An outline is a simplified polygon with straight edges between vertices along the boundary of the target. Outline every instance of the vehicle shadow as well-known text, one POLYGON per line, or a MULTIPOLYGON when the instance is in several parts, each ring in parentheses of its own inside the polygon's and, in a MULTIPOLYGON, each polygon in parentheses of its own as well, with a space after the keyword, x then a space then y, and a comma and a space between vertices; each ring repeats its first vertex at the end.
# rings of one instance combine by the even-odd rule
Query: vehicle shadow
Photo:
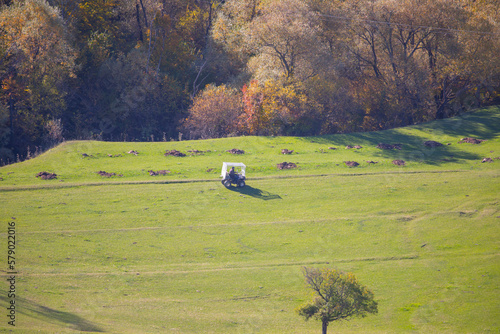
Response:
POLYGON ((232 187, 228 188, 229 190, 245 195, 264 200, 267 200, 282 199, 280 195, 269 193, 271 192, 266 191, 246 185, 242 188, 238 187, 232 187))

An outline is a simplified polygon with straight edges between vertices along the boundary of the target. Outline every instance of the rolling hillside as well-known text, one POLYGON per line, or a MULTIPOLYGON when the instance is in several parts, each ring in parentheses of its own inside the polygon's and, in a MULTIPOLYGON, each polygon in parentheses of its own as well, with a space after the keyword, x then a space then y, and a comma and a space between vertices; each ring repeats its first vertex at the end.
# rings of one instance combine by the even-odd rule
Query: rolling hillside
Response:
MULTIPOLYGON (((16 223, 16 327, 9 326, 4 316, 0 329, 20 333, 320 333, 320 322, 305 322, 293 310, 311 296, 300 273, 302 266, 332 266, 353 273, 373 291, 379 304, 379 314, 330 325, 329 332, 358 333, 479 333, 500 331, 500 234, 499 223, 500 129, 500 108, 487 108, 459 117, 388 131, 314 137, 243 137, 198 141, 137 143, 80 141, 66 142, 33 159, 0 168, 0 217, 3 222, 2 247, 7 254, 8 223, 16 223), (218 182, 222 161, 241 161, 247 165, 247 187, 226 189, 218 182), (292 161, 298 168, 279 170, 276 164, 292 161), (55 173, 55 179, 45 180, 35 176, 41 172, 55 173), (461 141, 464 137, 485 140, 476 144, 461 141), (174 149, 187 155, 183 157, 164 154, 174 149), (442 143, 438 148, 425 146, 426 140, 442 143), (245 152, 236 156, 226 151, 236 148, 245 152), (151 176, 149 171, 165 171, 164 175, 151 176), (357 167, 346 166, 347 160, 359 163, 357 167), (394 165, 393 160, 404 160, 404 166, 394 165), (283 156, 282 149, 295 151, 283 156)), ((6 315, 10 300, 7 283, 0 290, 0 305, 6 315)), ((1 274, 9 278, 5 261, 1 274)))

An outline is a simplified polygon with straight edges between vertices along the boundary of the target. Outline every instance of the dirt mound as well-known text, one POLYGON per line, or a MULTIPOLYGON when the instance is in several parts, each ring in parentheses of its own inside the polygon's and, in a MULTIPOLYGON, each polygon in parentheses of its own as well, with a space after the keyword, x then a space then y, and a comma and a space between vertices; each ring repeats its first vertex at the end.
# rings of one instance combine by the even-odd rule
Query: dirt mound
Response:
MULTIPOLYGON (((108 177, 108 178, 116 175, 118 174, 115 173, 110 173, 103 171, 98 171, 97 174, 101 175, 99 176, 108 177)), ((118 175, 118 176, 122 177, 123 175, 122 174, 118 175)))
POLYGON ((45 171, 41 172, 40 172, 35 176, 45 180, 56 179, 57 177, 58 176, 54 173, 50 173, 45 171))
POLYGON ((431 148, 443 146, 443 144, 435 141, 426 141, 425 140, 424 145, 427 147, 431 148))
POLYGON ((170 156, 183 157, 187 155, 179 151, 175 150, 167 150, 165 154, 164 155, 166 156, 170 156))
POLYGON ((283 149, 281 151, 282 154, 292 154, 294 151, 293 150, 283 149))
POLYGON ((345 161, 344 163, 349 167, 355 167, 359 166, 359 163, 358 163, 354 161, 345 161))
POLYGON ((332 147, 328 147, 329 150, 335 150, 338 148, 332 147))
POLYGON ((365 161, 370 164, 374 164, 378 163, 378 161, 365 161))
POLYGON ((234 149, 236 148, 229 150, 225 151, 228 152, 232 154, 243 154, 245 153, 244 150, 234 149))
POLYGON ((486 140, 479 139, 468 137, 464 138, 463 138, 458 142, 460 143, 464 143, 479 144, 486 140))
POLYGON ((166 170, 162 170, 156 171, 150 170, 148 171, 150 175, 151 176, 166 175, 170 173, 170 171, 166 170))
POLYGON ((395 149, 400 150, 402 149, 402 144, 395 144, 379 143, 376 148, 389 150, 395 149))
POLYGON ((123 155, 119 154, 115 155, 109 154, 108 153, 108 157, 120 157, 123 155))
POLYGON ((405 161, 403 160, 394 160, 391 162, 395 165, 400 166, 405 166, 405 161))
POLYGON ((277 164, 277 168, 281 170, 284 169, 288 169, 297 168, 297 165, 295 163, 287 162, 284 162, 277 164))
POLYGON ((127 153, 136 155, 137 157, 138 153, 138 152, 134 150, 130 150, 132 151, 128 151, 127 153))

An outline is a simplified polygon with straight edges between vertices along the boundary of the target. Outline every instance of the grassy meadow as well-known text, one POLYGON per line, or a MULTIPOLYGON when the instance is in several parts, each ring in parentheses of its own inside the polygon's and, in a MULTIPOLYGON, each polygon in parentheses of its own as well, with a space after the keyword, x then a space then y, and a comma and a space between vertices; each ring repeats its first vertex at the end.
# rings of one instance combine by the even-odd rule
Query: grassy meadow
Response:
MULTIPOLYGON (((321 323, 301 319, 293 310, 311 297, 301 274, 301 266, 333 267, 352 272, 373 291, 379 304, 379 314, 329 325, 329 333, 500 333, 500 181, 500 126, 500 108, 486 108, 460 117, 387 131, 312 137, 243 137, 193 141, 144 143, 80 141, 66 142, 33 159, 0 168, 0 196, 1 244, 6 258, 8 222, 16 222, 16 327, 6 324, 8 282, 0 286, 1 332, 36 333, 321 333, 321 323), (223 160, 247 164, 247 187, 225 189, 218 180, 223 160), (41 170, 57 174, 57 180, 42 180, 34 176, 41 170), (402 144, 402 150, 383 150, 376 147, 378 143, 402 144), (275 165, 284 161, 296 163, 297 169, 278 170, 275 165), (486 140, 479 144, 458 143, 463 136, 486 140), (164 156, 165 151, 174 149, 186 153, 185 157, 164 156), (429 149, 422 144, 431 139, 445 145, 429 149), (226 152, 232 147, 246 151, 242 156, 226 152), (168 170, 167 175, 150 176, 148 171, 168 170), (406 161, 405 167, 391 164, 396 158, 406 161), (108 178, 98 175, 98 170, 117 174, 108 178), (357 161, 358 167, 347 167, 344 161, 357 161), (295 150, 291 155, 281 155, 281 149, 295 150), (481 163, 487 157, 494 159, 492 163, 481 163), (347 145, 362 147, 346 149, 347 145)), ((6 259, 1 274, 8 276, 6 259)))

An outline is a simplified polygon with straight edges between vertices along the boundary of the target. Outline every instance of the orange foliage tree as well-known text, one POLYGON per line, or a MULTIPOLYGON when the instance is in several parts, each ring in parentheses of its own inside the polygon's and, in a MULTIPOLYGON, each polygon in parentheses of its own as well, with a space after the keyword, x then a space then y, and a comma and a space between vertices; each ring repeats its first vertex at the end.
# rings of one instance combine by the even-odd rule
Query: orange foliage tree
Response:
POLYGON ((249 84, 245 84, 242 89, 243 112, 240 116, 238 126, 241 132, 254 135, 260 133, 266 120, 263 114, 263 110, 262 105, 264 97, 256 80, 252 80, 249 84))
POLYGON ((209 85, 199 94, 195 98, 189 112, 190 114, 188 118, 183 121, 182 129, 189 132, 188 137, 193 139, 196 138, 214 138, 225 137, 229 135, 238 135, 238 121, 243 111, 241 95, 237 90, 228 87, 224 85, 219 86, 209 85))
POLYGON ((245 85, 242 90, 243 94, 244 113, 240 117, 239 125, 242 132, 252 135, 283 135, 287 134, 304 135, 315 134, 320 131, 320 126, 316 123, 320 120, 317 114, 321 107, 309 99, 309 98, 302 88, 296 84, 271 80, 266 81, 262 86, 256 80, 252 80, 249 85, 245 85))

